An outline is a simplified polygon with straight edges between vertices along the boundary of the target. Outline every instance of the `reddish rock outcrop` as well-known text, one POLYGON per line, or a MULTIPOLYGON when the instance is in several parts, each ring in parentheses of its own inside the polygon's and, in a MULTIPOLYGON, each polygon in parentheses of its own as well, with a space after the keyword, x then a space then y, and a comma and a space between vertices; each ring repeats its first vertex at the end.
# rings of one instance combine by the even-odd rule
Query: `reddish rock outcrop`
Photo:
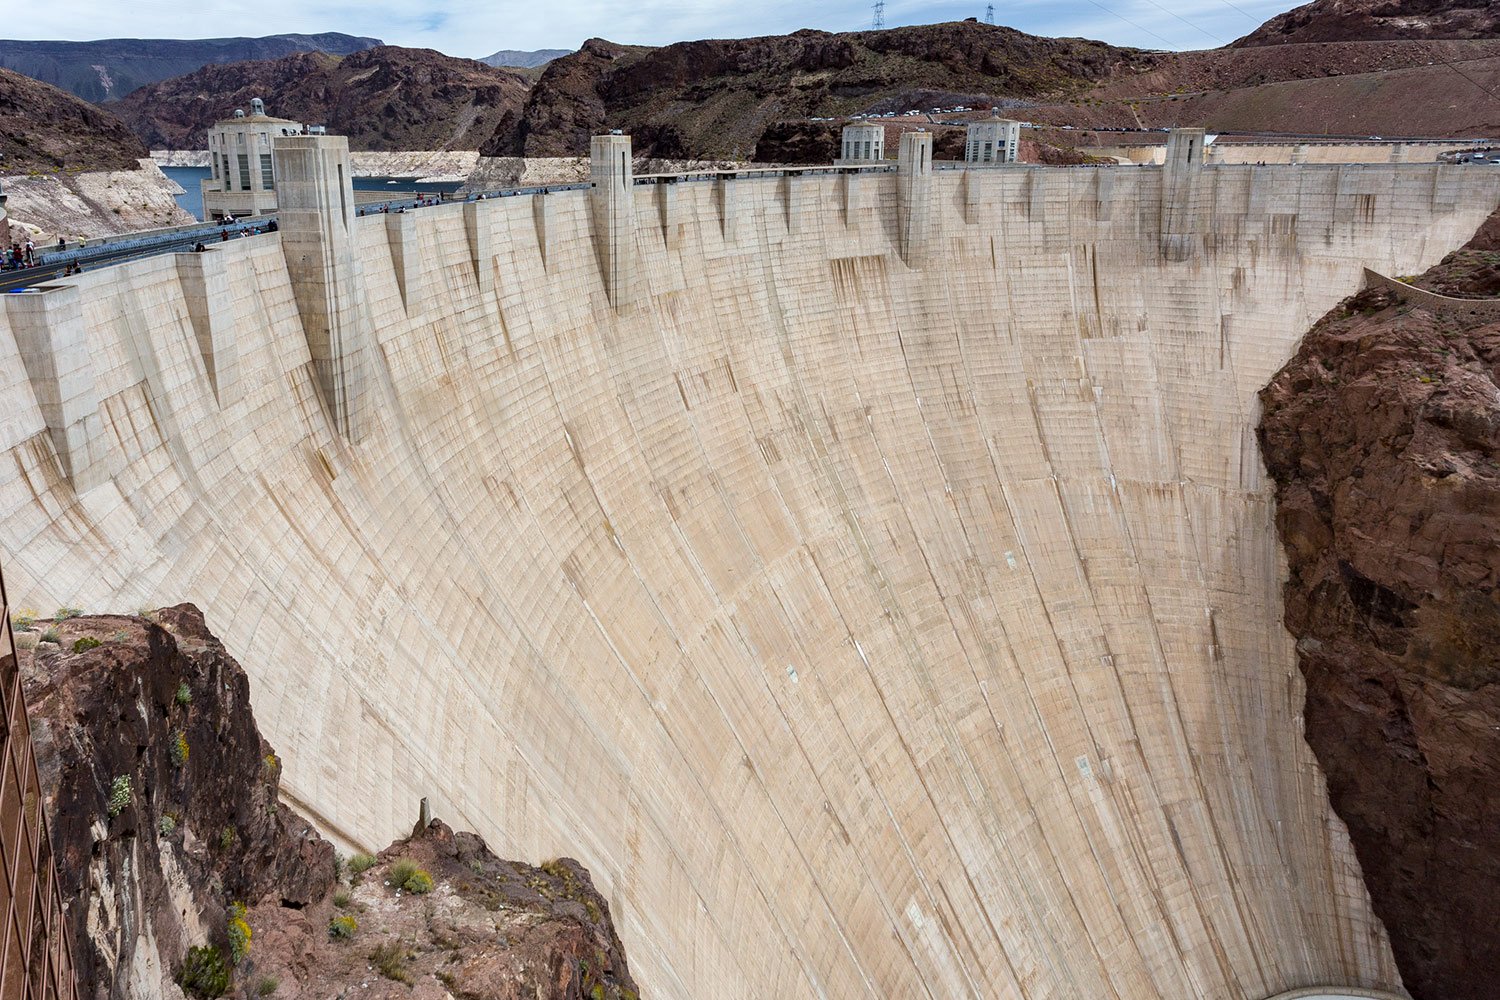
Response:
POLYGON ((120 119, 60 89, 0 68, 0 169, 0 174, 50 173, 66 167, 76 170, 135 170, 148 150, 120 119))
POLYGON ((1270 19, 1255 31, 1232 44, 1240 46, 1357 40, 1362 41, 1422 38, 1439 39, 1472 39, 1500 37, 1500 5, 1490 0, 1315 0, 1270 19))
MULTIPOLYGON (((1433 313, 1382 287, 1351 297, 1310 331, 1297 355, 1262 392, 1261 448, 1277 489, 1277 525, 1290 562, 1284 607, 1306 682, 1306 736, 1327 774, 1331 802, 1348 827, 1376 910, 1386 924, 1405 983, 1417 1000, 1478 1000, 1495 996, 1494 970, 1500 967, 1500 937, 1490 932, 1500 887, 1500 600, 1500 325, 1433 313)), ((1423 284, 1443 287, 1466 258, 1457 254, 1424 277, 1423 284)))
MULTIPOLYGON (((236 995, 311 1000, 340 996, 482 1000, 632 1000, 638 995, 604 901, 581 866, 565 859, 538 868, 497 859, 474 834, 453 832, 436 819, 372 859, 344 866, 308 823, 277 799, 282 764, 255 727, 248 678, 190 604, 157 611, 156 621, 134 616, 76 617, 18 632, 20 661, 33 721, 37 757, 82 990, 89 1000, 152 1000, 184 996, 179 982, 190 948, 206 946, 236 995), (233 934, 249 945, 235 962, 233 934), (401 866, 419 869, 425 879, 411 880, 401 866)), ((201 984, 188 995, 219 995, 201 984)))
POLYGON ((549 62, 527 99, 525 109, 510 133, 499 132, 482 151, 488 155, 562 156, 586 154, 588 136, 610 127, 635 133, 638 156, 709 158, 751 154, 767 127, 786 120, 842 115, 940 98, 985 107, 1001 98, 1072 93, 1097 80, 1154 65, 1159 56, 1088 40, 1042 38, 1008 28, 968 21, 838 34, 809 30, 778 36, 681 42, 655 49, 623 46, 593 38, 577 52, 549 62), (659 131, 640 141, 647 125, 659 131))
POLYGON ((516 119, 530 85, 521 74, 425 49, 379 46, 340 57, 320 52, 300 53, 273 60, 208 65, 187 75, 153 83, 110 105, 153 149, 204 149, 208 128, 257 96, 265 100, 269 114, 310 124, 325 124, 329 132, 348 136, 353 150, 476 150, 497 129, 516 119))

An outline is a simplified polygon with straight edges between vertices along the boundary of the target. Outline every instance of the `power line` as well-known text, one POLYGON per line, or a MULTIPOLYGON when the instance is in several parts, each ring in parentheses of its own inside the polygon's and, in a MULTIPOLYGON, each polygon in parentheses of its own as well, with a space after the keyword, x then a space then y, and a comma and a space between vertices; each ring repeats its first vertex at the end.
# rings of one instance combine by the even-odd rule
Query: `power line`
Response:
POLYGON ((1096 0, 1088 0, 1089 3, 1137 29, 1159 40, 1170 49, 1174 44, 1162 36, 1120 14, 1096 0))
POLYGON ((995 24, 994 17, 994 4, 990 4, 986 6, 985 23, 991 25, 995 24))
POLYGON ((1216 42, 1222 45, 1223 41, 1220 37, 1204 29, 1154 0, 1145 0, 1151 5, 1216 42))
POLYGON ((1237 11, 1245 17, 1258 25, 1264 22, 1264 19, 1251 14, 1229 0, 1219 0, 1225 5, 1237 11))
POLYGON ((1500 100, 1500 95, 1464 72, 1452 63, 1439 52, 1434 49, 1430 52, 1449 69, 1469 82, 1492 98, 1500 100))
POLYGON ((885 4, 884 0, 875 0, 872 9, 872 22, 871 26, 872 30, 881 30, 885 28, 884 12, 885 4))

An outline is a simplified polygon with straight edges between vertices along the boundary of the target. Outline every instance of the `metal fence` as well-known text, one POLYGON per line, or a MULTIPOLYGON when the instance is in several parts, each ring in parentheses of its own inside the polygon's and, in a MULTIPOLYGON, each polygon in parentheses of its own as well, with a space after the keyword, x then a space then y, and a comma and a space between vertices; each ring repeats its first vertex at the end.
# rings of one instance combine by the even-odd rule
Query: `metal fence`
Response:
POLYGON ((0 574, 0 699, 0 844, 0 988, 0 998, 7 1000, 78 1000, 65 919, 47 829, 11 626, 8 601, 0 574))

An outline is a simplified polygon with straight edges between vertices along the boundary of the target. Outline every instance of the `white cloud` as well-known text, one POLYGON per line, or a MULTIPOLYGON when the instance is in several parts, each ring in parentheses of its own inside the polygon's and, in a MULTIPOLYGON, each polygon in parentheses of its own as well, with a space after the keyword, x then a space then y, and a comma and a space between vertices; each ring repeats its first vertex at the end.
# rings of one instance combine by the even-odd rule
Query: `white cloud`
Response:
MULTIPOLYGON (((566 0, 550 4, 512 0, 433 0, 419 7, 383 0, 357 3, 322 0, 128 0, 74 0, 68 4, 26 3, 10 4, 2 30, 11 38, 199 37, 333 31, 378 37, 393 44, 434 48, 455 55, 478 57, 499 49, 572 48, 593 35, 623 42, 658 44, 685 39, 786 33, 804 27, 835 31, 864 29, 870 25, 871 5, 861 0, 839 0, 815 5, 779 0, 757 3, 734 0, 640 0, 610 4, 601 0, 566 0), (189 30, 183 19, 184 7, 194 12, 189 30)), ((1119 44, 1147 47, 1199 48, 1238 37, 1289 5, 1285 0, 1014 0, 997 6, 996 21, 1036 34, 1092 37, 1119 44)), ((887 26, 984 17, 985 2, 957 3, 948 0, 886 0, 887 26)))

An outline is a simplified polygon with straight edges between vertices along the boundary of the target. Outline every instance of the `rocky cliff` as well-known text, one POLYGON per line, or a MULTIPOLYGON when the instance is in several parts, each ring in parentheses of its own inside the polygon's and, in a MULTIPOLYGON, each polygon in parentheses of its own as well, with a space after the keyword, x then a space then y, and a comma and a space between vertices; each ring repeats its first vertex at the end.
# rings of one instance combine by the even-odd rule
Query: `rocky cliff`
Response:
POLYGON ((256 97, 264 98, 270 114, 311 124, 325 124, 330 132, 349 136, 351 148, 362 150, 478 150, 503 124, 508 129, 523 105, 529 84, 519 73, 423 49, 380 46, 342 57, 307 52, 274 60, 206 66, 195 72, 143 88, 111 106, 153 149, 206 149, 206 129, 256 97))
POLYGON ((1045 38, 971 21, 838 34, 806 30, 783 36, 682 42, 655 49, 623 46, 593 38, 578 51, 549 63, 527 99, 525 110, 509 133, 497 132, 485 155, 565 156, 586 153, 589 134, 618 127, 634 134, 638 153, 672 159, 749 155, 767 124, 788 118, 838 115, 912 101, 945 101, 987 106, 990 99, 1073 92, 1112 73, 1152 65, 1155 56, 1094 41, 1045 38))
MULTIPOLYGON (((1500 938, 1491 929, 1500 880, 1500 567, 1500 324, 1460 310, 1433 310, 1410 297, 1379 287, 1348 299, 1310 331, 1297 355, 1262 392, 1261 449, 1277 487, 1277 525, 1290 563, 1284 609, 1306 683, 1305 732, 1327 775, 1331 801, 1349 828, 1376 910, 1386 924, 1405 983, 1417 1000, 1478 1000, 1495 996, 1494 970, 1500 967, 1500 938)), ((1493 218, 1473 242, 1416 281, 1431 290, 1493 295, 1500 291, 1500 222, 1493 218)))
POLYGON ((312 51, 343 55, 381 44, 380 40, 331 32, 318 34, 284 34, 255 38, 241 37, 205 39, 110 39, 90 41, 54 41, 0 40, 0 66, 51 84, 90 101, 107 101, 120 98, 141 86, 194 71, 207 64, 274 59, 298 52, 312 51))
POLYGON ((335 996, 453 998, 476 1000, 630 1000, 637 995, 605 902, 581 867, 566 858, 538 868, 497 859, 474 834, 455 833, 436 820, 419 823, 412 836, 373 856, 341 859, 294 810, 278 801, 281 761, 255 728, 247 677, 190 604, 151 615, 70 617, 17 632, 41 775, 84 998, 108 1000, 233 996, 321 999, 335 996))
POLYGON ((1475 39, 1500 37, 1500 4, 1490 0, 1316 0, 1270 19, 1255 31, 1233 43, 1240 47, 1291 43, 1409 39, 1475 39))
POLYGON ((163 173, 151 159, 143 159, 131 170, 44 173, 5 177, 3 181, 8 198, 7 209, 12 226, 25 231, 41 244, 54 242, 59 235, 75 240, 191 224, 196 220, 175 202, 183 189, 163 173))
POLYGON ((144 145, 119 118, 59 89, 4 69, 0 69, 0 160, 0 175, 55 172, 65 167, 74 170, 135 170, 140 159, 148 155, 144 145))

